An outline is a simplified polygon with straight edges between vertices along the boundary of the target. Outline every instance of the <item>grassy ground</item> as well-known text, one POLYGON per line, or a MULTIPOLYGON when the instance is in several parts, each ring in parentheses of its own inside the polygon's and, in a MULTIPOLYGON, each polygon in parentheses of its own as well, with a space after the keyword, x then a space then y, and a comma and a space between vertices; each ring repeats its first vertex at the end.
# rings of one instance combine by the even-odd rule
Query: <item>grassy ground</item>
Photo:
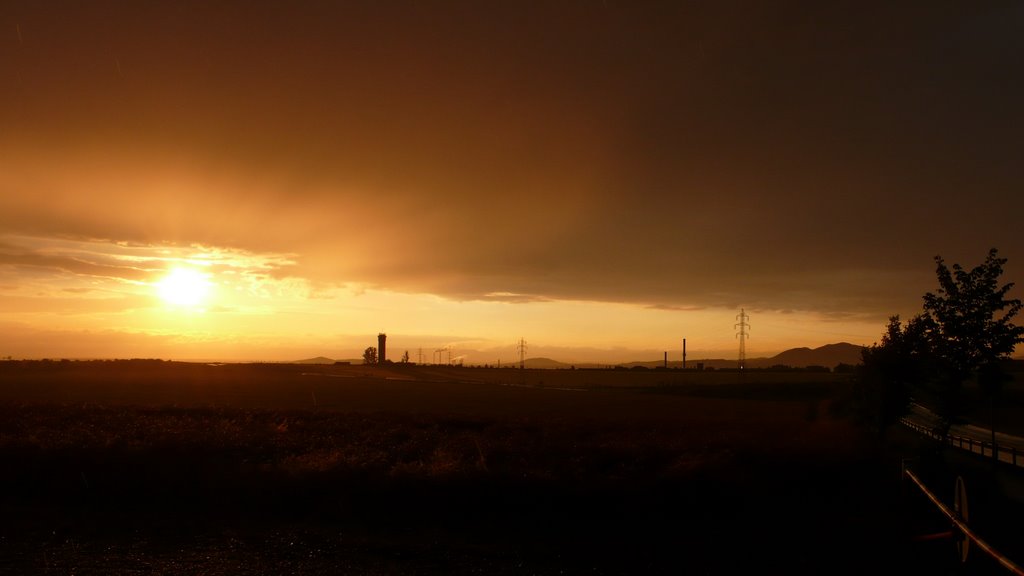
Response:
MULTIPOLYGON (((914 532, 932 527, 927 505, 900 493, 898 454, 930 454, 915 437, 897 433, 885 450, 836 413, 845 382, 825 374, 799 381, 674 374, 570 371, 481 371, 442 368, 371 370, 359 367, 208 366, 137 362, 0 366, 0 513, 0 573, 75 574, 649 574, 766 572, 863 574, 925 568, 942 573, 951 566, 932 543, 912 543, 914 532)), ((922 466, 938 483, 944 469, 925 457, 922 466)))

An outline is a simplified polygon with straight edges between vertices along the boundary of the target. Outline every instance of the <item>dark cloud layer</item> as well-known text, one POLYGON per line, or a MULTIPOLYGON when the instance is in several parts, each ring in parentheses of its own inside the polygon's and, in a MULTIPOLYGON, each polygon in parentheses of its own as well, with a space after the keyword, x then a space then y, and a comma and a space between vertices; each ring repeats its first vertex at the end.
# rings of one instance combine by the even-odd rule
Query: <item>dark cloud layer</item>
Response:
POLYGON ((1011 273, 1024 254, 1020 235, 1024 83, 1018 56, 1024 51, 1024 10, 1019 3, 608 2, 488 3, 180 2, 14 3, 0 15, 0 229, 12 232, 206 245, 296 254, 304 275, 323 282, 355 282, 462 298, 528 300, 562 298, 639 302, 669 308, 722 305, 882 315, 916 305, 932 281, 932 255, 973 265, 993 246, 1010 258, 1011 273))

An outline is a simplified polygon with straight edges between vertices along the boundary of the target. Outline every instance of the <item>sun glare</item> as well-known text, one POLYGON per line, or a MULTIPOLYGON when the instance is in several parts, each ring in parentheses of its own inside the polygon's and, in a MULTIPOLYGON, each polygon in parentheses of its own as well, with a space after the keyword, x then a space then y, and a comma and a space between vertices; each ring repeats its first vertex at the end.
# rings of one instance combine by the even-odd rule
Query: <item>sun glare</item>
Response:
POLYGON ((189 268, 174 268, 165 277, 158 282, 157 287, 160 298, 170 305, 191 308, 199 307, 205 303, 209 296, 212 286, 207 274, 189 268))

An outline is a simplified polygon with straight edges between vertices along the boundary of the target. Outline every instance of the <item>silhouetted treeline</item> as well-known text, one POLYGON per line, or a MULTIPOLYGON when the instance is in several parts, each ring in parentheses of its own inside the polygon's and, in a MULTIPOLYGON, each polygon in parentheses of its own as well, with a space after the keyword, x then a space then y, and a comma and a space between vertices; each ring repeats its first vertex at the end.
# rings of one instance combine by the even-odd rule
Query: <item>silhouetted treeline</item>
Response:
POLYGON ((999 284, 1006 258, 998 257, 997 249, 992 249, 983 263, 968 271, 958 264, 948 267, 940 256, 935 258, 939 289, 923 296, 923 311, 904 323, 898 315, 892 316, 880 343, 863 350, 863 362, 858 371, 858 390, 863 419, 883 434, 886 428, 908 413, 912 401, 924 404, 941 417, 940 433, 946 434, 952 424, 969 411, 980 394, 995 415, 1005 383, 1011 379, 1010 373, 1020 369, 1020 363, 1009 360, 1016 346, 1024 340, 1024 327, 1014 325, 1013 319, 1022 309, 1021 300, 1006 298, 1014 283, 999 284))

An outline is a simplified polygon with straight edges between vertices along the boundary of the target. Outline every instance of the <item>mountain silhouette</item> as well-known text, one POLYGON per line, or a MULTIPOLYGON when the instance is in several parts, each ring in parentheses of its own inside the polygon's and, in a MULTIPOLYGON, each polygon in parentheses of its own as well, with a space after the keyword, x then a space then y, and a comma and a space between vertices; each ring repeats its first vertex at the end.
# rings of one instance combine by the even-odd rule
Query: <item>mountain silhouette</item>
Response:
POLYGON ((326 357, 320 356, 318 357, 301 360, 290 362, 296 364, 334 364, 336 360, 326 357))
MULTIPOLYGON (((814 349, 804 347, 787 350, 773 357, 766 359, 768 363, 765 367, 777 365, 784 365, 793 367, 822 366, 833 368, 839 364, 855 365, 861 363, 861 353, 863 346, 842 342, 822 346, 814 349)), ((760 359, 756 366, 761 367, 760 359)))

